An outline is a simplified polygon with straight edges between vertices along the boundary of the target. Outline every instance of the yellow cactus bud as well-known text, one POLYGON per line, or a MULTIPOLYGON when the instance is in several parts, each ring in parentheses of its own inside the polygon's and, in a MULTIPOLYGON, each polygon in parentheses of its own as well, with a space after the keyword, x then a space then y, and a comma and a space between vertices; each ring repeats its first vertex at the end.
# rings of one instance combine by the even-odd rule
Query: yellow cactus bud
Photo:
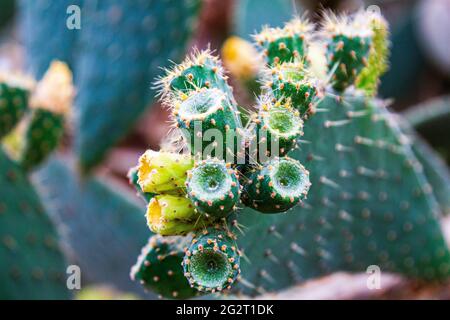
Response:
POLYGON ((256 77, 258 72, 264 64, 257 51, 250 42, 236 36, 231 36, 224 42, 222 49, 222 56, 225 67, 237 78, 241 80, 250 80, 256 77))

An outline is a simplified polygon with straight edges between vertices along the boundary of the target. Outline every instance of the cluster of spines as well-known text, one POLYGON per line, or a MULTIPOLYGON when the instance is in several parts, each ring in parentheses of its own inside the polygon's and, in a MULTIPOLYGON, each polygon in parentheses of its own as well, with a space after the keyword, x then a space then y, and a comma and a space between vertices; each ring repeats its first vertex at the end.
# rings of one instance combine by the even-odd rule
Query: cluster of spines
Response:
POLYGON ((215 226, 207 229, 195 235, 190 245, 187 249, 182 263, 184 274, 191 286, 199 291, 213 293, 231 289, 232 284, 237 280, 240 274, 240 252, 235 241, 236 236, 224 227, 215 226))
POLYGON ((188 178, 186 182, 187 190, 187 194, 197 210, 202 214, 216 218, 226 218, 232 212, 237 210, 237 206, 239 202, 241 193, 241 187, 239 183, 237 170, 232 168, 230 164, 218 159, 212 158, 199 162, 188 174, 188 178))
POLYGON ((132 280, 139 281, 146 289, 151 290, 166 298, 172 298, 185 299, 195 297, 199 292, 191 287, 185 277, 182 270, 181 265, 184 255, 184 249, 188 242, 187 238, 179 237, 163 237, 159 235, 155 235, 150 238, 148 243, 143 249, 135 265, 132 267, 130 276, 132 280))

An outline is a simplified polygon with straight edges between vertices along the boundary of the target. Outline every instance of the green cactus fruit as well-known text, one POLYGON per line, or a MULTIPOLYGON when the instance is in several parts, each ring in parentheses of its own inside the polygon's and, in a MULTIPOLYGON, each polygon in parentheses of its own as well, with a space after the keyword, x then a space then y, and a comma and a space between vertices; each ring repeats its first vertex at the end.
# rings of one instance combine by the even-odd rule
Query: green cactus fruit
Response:
POLYGON ((58 145, 64 132, 64 117, 44 109, 35 109, 33 111, 26 130, 25 137, 25 143, 20 158, 20 163, 25 170, 30 170, 41 164, 58 145))
POLYGON ((356 87, 365 91, 370 96, 376 96, 378 89, 380 78, 388 69, 389 49, 390 45, 389 38, 389 31, 388 22, 378 13, 372 13, 366 18, 370 19, 370 24, 373 34, 373 44, 370 50, 367 66, 363 69, 356 80, 356 87))
POLYGON ((311 184, 309 177, 309 172, 297 160, 285 157, 281 158, 276 157, 264 164, 262 168, 253 172, 249 177, 249 180, 244 188, 243 195, 243 199, 244 203, 258 211, 264 213, 275 213, 284 212, 293 207, 305 199, 311 184))
POLYGON ((64 132, 64 118, 71 108, 74 95, 74 88, 72 82, 72 73, 66 64, 58 61, 53 61, 43 78, 38 84, 30 102, 30 105, 33 110, 27 124, 26 130, 24 134, 25 141, 19 161, 27 171, 41 164, 59 144, 64 132))
POLYGON ((182 195, 186 194, 184 190, 187 173, 187 171, 193 167, 194 163, 191 156, 162 151, 159 152, 151 150, 147 150, 139 159, 138 176, 138 180, 137 182, 144 193, 165 193, 182 195))
POLYGON ((317 103, 317 99, 320 95, 317 80, 314 79, 305 68, 303 63, 299 62, 293 63, 284 63, 267 70, 269 74, 267 77, 268 79, 266 86, 273 94, 276 100, 289 103, 300 112, 301 118, 306 119, 315 113, 315 108, 317 103))
POLYGON ((253 120, 256 124, 256 132, 258 148, 257 149, 258 155, 252 157, 255 159, 259 159, 259 162, 265 162, 264 159, 275 156, 281 156, 285 155, 295 147, 297 146, 297 139, 303 135, 303 122, 299 115, 298 111, 292 108, 287 104, 281 105, 277 102, 274 106, 270 101, 263 101, 259 112, 257 118, 253 120))
MULTIPOLYGON (((42 202, 50 217, 59 230, 64 230, 61 234, 61 240, 63 247, 67 249, 69 262, 78 265, 82 271, 82 279, 89 279, 89 283, 100 283, 117 289, 123 292, 132 292, 144 298, 151 298, 151 294, 144 294, 142 287, 138 284, 131 281, 129 277, 130 266, 134 264, 140 248, 148 241, 149 233, 143 213, 146 207, 122 182, 110 177, 90 177, 80 180, 76 159, 68 156, 57 156, 51 158, 41 167, 32 174, 33 182, 36 186, 42 202)), ((86 284, 82 283, 84 289, 86 284)))
POLYGON ((84 0, 62 0, 56 1, 38 0, 34 1, 20 0, 15 0, 18 4, 18 22, 20 29, 21 41, 24 45, 25 62, 28 70, 37 78, 41 78, 44 74, 51 62, 56 59, 66 62, 72 67, 75 63, 75 58, 78 52, 75 48, 82 29, 70 29, 67 22, 74 22, 73 18, 81 18, 81 28, 84 27, 84 17, 85 9, 83 5, 84 0), (75 16, 76 10, 71 6, 76 6, 81 9, 81 16, 75 16))
POLYGON ((201 88, 216 88, 224 92, 228 95, 230 101, 234 103, 232 89, 228 84, 222 65, 219 59, 208 50, 196 51, 181 64, 177 64, 171 69, 167 71, 167 75, 158 81, 157 85, 160 89, 160 94, 165 98, 180 93, 188 94, 201 88))
POLYGON ((132 185, 135 189, 138 195, 148 204, 152 198, 157 194, 154 193, 144 192, 138 182, 139 177, 138 174, 139 166, 135 166, 137 167, 130 168, 127 175, 130 185, 132 185))
POLYGON ((146 216, 147 220, 147 224, 152 232, 165 236, 180 235, 184 235, 190 232, 203 228, 209 224, 209 220, 205 217, 196 212, 193 205, 190 200, 182 196, 164 195, 157 195, 152 198, 147 208, 146 216))
POLYGON ((272 28, 266 27, 258 34, 254 36, 257 43, 263 50, 263 53, 269 65, 275 65, 296 60, 302 60, 307 57, 308 43, 313 27, 307 20, 303 20, 299 18, 296 18, 285 24, 283 28, 272 28))
POLYGON ((342 92, 348 87, 354 84, 362 69, 368 65, 369 54, 371 50, 373 33, 369 23, 365 17, 364 13, 360 13, 351 18, 344 16, 337 17, 332 13, 326 15, 322 31, 326 40, 326 46, 327 50, 326 55, 328 66, 328 70, 332 73, 331 80, 333 88, 338 92, 342 92))
POLYGON ((237 177, 238 173, 223 161, 215 159, 210 159, 203 161, 188 173, 188 178, 186 183, 188 196, 199 212, 215 218, 222 218, 226 217, 233 211, 237 210, 237 205, 239 201, 240 193, 240 185, 237 177))
POLYGON ((189 283, 185 277, 183 271, 181 264, 184 256, 184 249, 189 244, 189 240, 185 237, 163 237, 159 235, 155 235, 150 238, 148 243, 143 249, 136 263, 132 268, 131 273, 131 280, 138 281, 147 289, 153 291, 165 298, 176 299, 186 299, 194 297, 198 295, 198 291, 190 287, 189 283))
POLYGON ((10 160, 0 148, 0 283, 0 299, 68 299, 72 296, 66 285, 66 263, 60 247, 56 230, 46 214, 35 190, 22 170, 16 163, 10 160))
POLYGON ((11 74, 4 74, 0 73, 0 140, 11 131, 18 123, 24 114, 28 106, 28 100, 29 92, 33 84, 32 80, 27 79, 11 74))
POLYGON ((356 272, 366 271, 369 265, 377 265, 385 272, 394 272, 413 278, 435 280, 446 279, 450 274, 450 255, 439 224, 440 209, 417 160, 393 117, 380 101, 366 98, 363 93, 356 95, 345 94, 342 98, 327 95, 317 108, 325 112, 318 112, 308 122, 308 129, 302 139, 306 142, 291 155, 305 165, 310 172, 311 188, 303 205, 295 207, 289 214, 269 215, 264 216, 244 210, 237 216, 238 224, 246 228, 246 232, 238 238, 238 243, 250 262, 242 262, 242 278, 240 290, 251 295, 272 291, 291 286, 293 282, 302 281, 339 271, 356 272), (261 234, 266 234, 265 241, 261 243, 261 234))
POLYGON ((230 102, 227 95, 219 89, 213 88, 210 89, 204 88, 190 93, 182 100, 174 101, 173 115, 178 126, 191 149, 191 153, 196 157, 203 159, 207 156, 217 157, 232 163, 237 153, 235 149, 239 146, 240 128, 239 116, 230 102))
POLYGON ((223 290, 230 289, 232 284, 236 281, 240 273, 240 253, 236 244, 234 234, 228 231, 215 227, 211 227, 195 235, 190 246, 186 252, 182 263, 185 277, 187 278, 191 286, 202 292, 219 292, 223 290))

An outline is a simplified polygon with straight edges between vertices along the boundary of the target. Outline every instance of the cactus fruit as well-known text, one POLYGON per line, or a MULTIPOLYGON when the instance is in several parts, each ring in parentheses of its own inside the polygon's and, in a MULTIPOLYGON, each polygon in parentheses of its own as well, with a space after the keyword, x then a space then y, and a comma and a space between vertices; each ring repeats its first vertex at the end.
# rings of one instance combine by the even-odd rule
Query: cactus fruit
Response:
POLYGON ((35 190, 24 173, 21 167, 8 158, 4 151, 0 148, 0 283, 0 299, 69 299, 71 295, 67 288, 65 279, 66 263, 58 242, 57 232, 44 210, 35 190))
POLYGON ((178 235, 184 235, 190 232, 203 228, 209 224, 209 221, 196 212, 193 205, 190 200, 180 196, 166 195, 156 195, 151 200, 148 206, 146 216, 148 225, 151 231, 165 236, 178 235))
POLYGON ((64 117, 70 110, 74 94, 74 88, 72 84, 72 75, 67 65, 61 62, 55 61, 50 66, 43 78, 38 84, 30 102, 32 112, 27 124, 25 135, 25 142, 20 159, 20 163, 26 170, 30 170, 43 162, 48 156, 58 145, 63 134, 64 130, 64 117))
POLYGON ((268 70, 269 75, 267 75, 268 81, 267 87, 270 89, 276 99, 280 101, 286 101, 299 111, 302 118, 307 118, 314 114, 317 101, 317 99, 320 95, 317 82, 309 73, 302 62, 297 62, 293 63, 285 63, 276 66, 268 70))
POLYGON ((260 212, 267 213, 273 213, 284 212, 291 208, 303 200, 306 196, 310 187, 309 172, 296 160, 285 157, 283 158, 275 158, 269 161, 259 170, 255 170, 250 176, 243 193, 243 199, 244 203, 260 212))
POLYGON ((27 109, 29 93, 34 85, 34 81, 25 77, 11 74, 0 73, 0 140, 13 129, 21 119, 27 109))
MULTIPOLYGON (((293 145, 285 146, 281 156, 266 160, 257 158, 257 163, 231 164, 232 169, 238 169, 239 183, 243 188, 240 200, 249 208, 225 218, 225 226, 198 231, 183 259, 184 273, 190 284, 199 291, 214 292, 230 288, 242 268, 242 277, 236 287, 237 291, 252 295, 280 289, 297 282, 338 271, 356 272, 366 270, 369 265, 378 265, 383 271, 400 273, 410 277, 438 281, 450 277, 450 254, 439 225, 438 217, 444 207, 437 202, 429 182, 437 186, 441 182, 426 176, 431 171, 419 162, 409 141, 395 117, 386 108, 386 102, 371 97, 376 86, 364 86, 365 92, 357 87, 359 77, 368 65, 370 57, 376 51, 375 36, 382 37, 388 33, 377 34, 372 29, 370 16, 360 11, 352 17, 328 15, 320 33, 313 33, 312 26, 297 19, 283 28, 266 29, 255 38, 265 52, 266 61, 263 93, 260 98, 259 110, 243 133, 247 149, 250 128, 258 126, 279 139, 282 128, 289 137, 284 143, 295 140, 304 131, 299 148, 294 148, 289 157, 284 155, 293 145), (282 82, 291 78, 293 83, 311 77, 316 86, 308 96, 312 101, 294 100, 297 90, 286 90, 277 97, 275 92, 286 89, 282 82), (329 70, 331 81, 320 101, 322 84, 305 70, 319 61, 329 70), (308 48, 316 38, 328 44, 321 59, 306 59, 308 48), (314 117, 307 113, 311 103, 318 103, 314 117), (246 260, 239 264, 239 250, 245 251, 246 260), (238 238, 229 233, 229 229, 242 231, 238 238), (262 215, 255 211, 266 213, 281 213, 276 215, 262 215)), ((174 118, 180 118, 193 104, 186 104, 180 113, 180 106, 191 98, 200 96, 203 104, 194 101, 196 105, 204 107, 210 100, 212 106, 221 105, 222 101, 233 101, 228 94, 214 82, 208 82, 207 89, 197 84, 172 90, 168 85, 173 74, 163 80, 165 102, 171 105, 174 118)), ((194 210, 204 210, 201 193, 188 194, 194 210)), ((383 70, 378 68, 376 72, 372 70, 370 83, 376 83, 383 70)), ((212 108, 212 112, 198 119, 203 124, 210 125, 210 116, 218 108, 212 108)), ((180 80, 201 79, 196 75, 186 76, 180 80)), ((192 190, 190 175, 187 181, 188 192, 192 190)), ((442 198, 442 193, 436 193, 437 198, 442 198)), ((197 158, 197 168, 202 166, 197 158)), ((186 70, 185 66, 174 70, 186 70)), ((430 160, 427 165, 434 166, 430 160)))
POLYGON ((232 284, 236 281, 240 273, 240 254, 235 241, 235 237, 231 232, 215 227, 211 227, 195 235, 190 246, 186 252, 182 263, 185 277, 186 276, 191 286, 202 292, 219 292, 226 289, 230 289, 232 284))
POLYGON ((203 214, 217 218, 223 218, 228 216, 233 210, 237 210, 237 205, 239 201, 240 192, 240 188, 237 171, 231 169, 231 166, 222 161, 214 159, 204 160, 188 173, 188 179, 186 183, 188 196, 199 212, 203 214))
POLYGON ((266 155, 260 155, 258 152, 258 159, 265 157, 286 155, 290 151, 297 145, 297 139, 303 135, 303 122, 300 117, 298 111, 292 109, 288 103, 282 105, 276 104, 275 106, 269 101, 263 102, 257 118, 253 120, 256 124, 256 131, 258 147, 258 151, 265 150, 266 155))
POLYGON ((139 158, 138 175, 138 183, 142 191, 146 193, 152 193, 156 194, 161 193, 166 193, 182 195, 184 194, 184 190, 187 172, 187 171, 193 167, 193 159, 187 155, 183 155, 167 152, 157 152, 152 150, 148 150, 139 158))
POLYGON ((354 84, 362 69, 368 65, 368 60, 372 42, 373 32, 367 20, 366 14, 360 13, 351 18, 347 16, 336 16, 333 12, 326 15, 322 31, 326 38, 328 69, 332 74, 332 87, 339 92, 344 91, 349 86, 354 84))
POLYGON ((173 113, 176 118, 177 124, 191 148, 191 153, 200 159, 204 158, 204 153, 229 161, 234 159, 236 152, 235 147, 239 147, 235 130, 240 128, 240 121, 237 120, 237 113, 225 93, 215 88, 204 88, 197 91, 190 92, 186 98, 180 101, 175 101, 174 106, 173 113))
POLYGON ((138 174, 139 166, 135 166, 137 167, 130 168, 130 169, 127 175, 129 180, 130 185, 132 185, 135 189, 138 195, 148 204, 150 201, 155 195, 156 194, 142 191, 141 187, 138 182, 139 177, 138 174))
POLYGON ((184 255, 184 249, 189 242, 185 237, 163 237, 159 235, 155 235, 150 238, 148 243, 143 249, 136 263, 132 268, 131 273, 131 280, 138 281, 147 289, 158 293, 161 297, 170 298, 185 299, 197 296, 199 292, 191 287, 185 277, 181 265, 184 255))
POLYGON ((285 24, 283 28, 272 28, 266 27, 258 34, 254 37, 258 45, 263 49, 263 53, 269 65, 275 65, 287 62, 292 62, 296 60, 301 60, 307 57, 308 43, 313 27, 307 20, 296 18, 285 24))

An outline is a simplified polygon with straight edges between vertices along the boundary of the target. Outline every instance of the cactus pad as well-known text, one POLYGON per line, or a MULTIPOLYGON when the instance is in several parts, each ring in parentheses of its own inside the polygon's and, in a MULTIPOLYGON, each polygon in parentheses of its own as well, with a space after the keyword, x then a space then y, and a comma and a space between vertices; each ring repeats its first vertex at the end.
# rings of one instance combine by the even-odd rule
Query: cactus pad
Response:
POLYGON ((170 298, 185 299, 194 297, 198 295, 198 291, 190 287, 189 283, 185 277, 181 265, 184 255, 184 249, 189 243, 188 239, 180 237, 163 237, 159 235, 154 235, 149 240, 148 244, 143 248, 138 260, 131 270, 131 279, 138 281, 147 289, 155 292, 166 298, 170 298))
POLYGON ((233 210, 237 210, 237 205, 239 201, 240 193, 240 187, 236 171, 227 166, 224 161, 214 160, 205 160, 188 173, 187 188, 187 193, 191 201, 195 204, 195 208, 201 213, 217 218, 222 218, 228 216, 233 210))

